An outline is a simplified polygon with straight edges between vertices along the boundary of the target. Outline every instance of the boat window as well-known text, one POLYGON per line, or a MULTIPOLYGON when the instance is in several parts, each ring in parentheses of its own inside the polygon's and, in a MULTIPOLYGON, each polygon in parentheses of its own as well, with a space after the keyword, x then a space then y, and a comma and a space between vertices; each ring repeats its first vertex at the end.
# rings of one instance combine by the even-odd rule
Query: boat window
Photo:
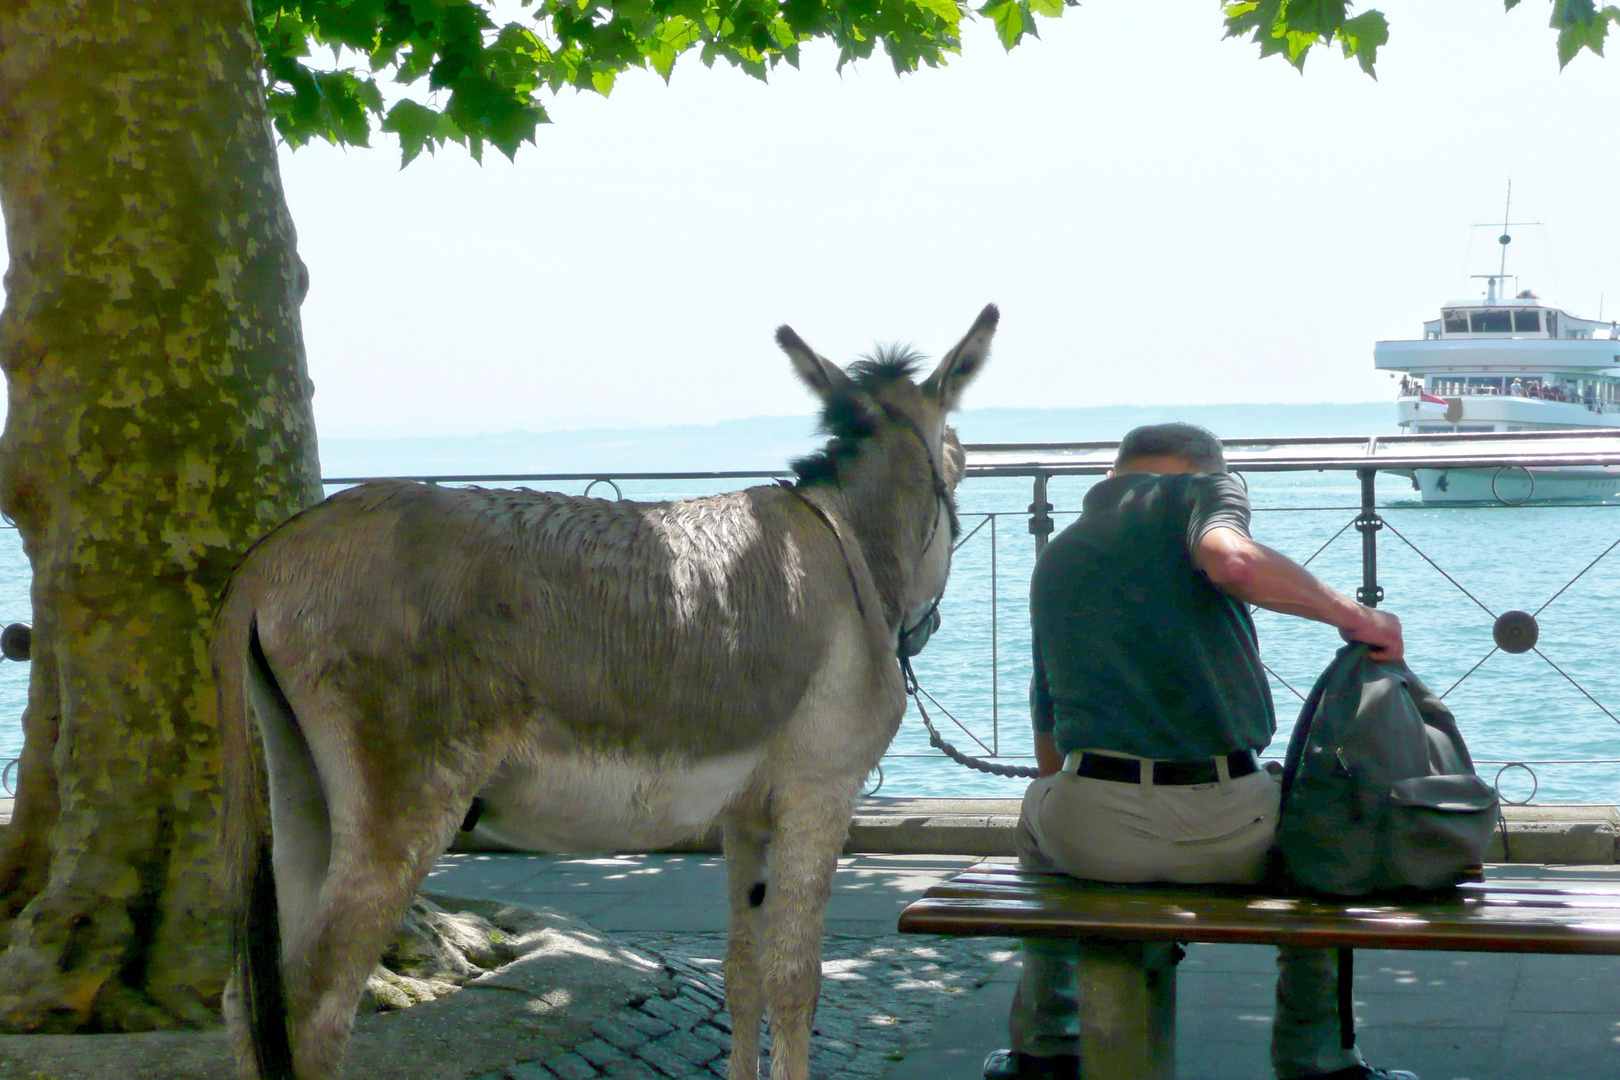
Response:
POLYGON ((1558 313, 1550 310, 1547 314, 1547 332, 1549 336, 1554 338, 1558 337, 1558 313))
POLYGON ((1514 312, 1514 332, 1540 332, 1540 311, 1532 309, 1530 310, 1519 310, 1514 312))
POLYGON ((1486 310, 1471 313, 1471 331, 1477 333, 1489 332, 1496 333, 1512 331, 1512 312, 1505 310, 1486 310))
POLYGON ((1444 330, 1448 333, 1467 333, 1469 329, 1467 313, 1454 310, 1446 310, 1442 312, 1444 321, 1444 330))

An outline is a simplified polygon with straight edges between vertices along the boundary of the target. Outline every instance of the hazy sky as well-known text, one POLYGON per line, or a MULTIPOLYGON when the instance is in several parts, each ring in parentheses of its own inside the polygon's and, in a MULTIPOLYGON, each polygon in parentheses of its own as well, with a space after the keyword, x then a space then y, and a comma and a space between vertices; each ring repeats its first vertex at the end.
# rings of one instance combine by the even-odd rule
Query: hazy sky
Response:
POLYGON ((898 79, 883 58, 835 73, 831 49, 809 48, 799 73, 783 67, 769 85, 685 58, 668 86, 650 73, 624 77, 610 99, 567 93, 514 166, 492 152, 480 168, 456 148, 399 170, 397 147, 384 136, 370 152, 311 147, 282 155, 285 184, 313 284, 302 314, 323 436, 448 434, 693 422, 810 411, 771 334, 784 321, 840 363, 880 341, 904 340, 938 356, 991 300, 1004 312, 993 361, 967 398, 968 407, 1384 399, 1392 384, 1370 368, 1374 340, 1418 335, 1443 301, 1475 292, 1467 275, 1495 268, 1497 230, 1471 227, 1499 216, 1510 177, 1516 219, 1546 224, 1516 229, 1510 260, 1527 286, 1583 317, 1620 315, 1620 60, 1584 55, 1559 74, 1545 0, 1503 14, 1500 0, 1390 0, 1391 37, 1374 82, 1334 51, 1315 54, 1303 76, 1245 42, 1222 42, 1218 3, 1198 0, 1155 6, 1151 25, 1128 0, 1090 0, 1008 55, 983 24, 967 28, 964 53, 945 68, 898 79))

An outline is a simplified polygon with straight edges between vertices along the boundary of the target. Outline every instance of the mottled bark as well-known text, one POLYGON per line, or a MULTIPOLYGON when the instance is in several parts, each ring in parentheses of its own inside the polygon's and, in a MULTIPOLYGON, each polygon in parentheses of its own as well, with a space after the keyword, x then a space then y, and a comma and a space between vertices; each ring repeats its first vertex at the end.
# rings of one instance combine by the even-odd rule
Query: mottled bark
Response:
POLYGON ((211 1021, 225 973, 225 926, 216 892, 220 762, 205 642, 216 601, 234 563, 252 540, 319 494, 318 467, 298 314, 304 286, 263 103, 258 54, 245 0, 173 0, 157 3, 0 0, 0 194, 11 252, 0 344, 10 408, 0 448, 0 507, 15 519, 33 567, 34 653, 16 814, 0 855, 0 1025, 8 1031, 131 1030, 211 1021))

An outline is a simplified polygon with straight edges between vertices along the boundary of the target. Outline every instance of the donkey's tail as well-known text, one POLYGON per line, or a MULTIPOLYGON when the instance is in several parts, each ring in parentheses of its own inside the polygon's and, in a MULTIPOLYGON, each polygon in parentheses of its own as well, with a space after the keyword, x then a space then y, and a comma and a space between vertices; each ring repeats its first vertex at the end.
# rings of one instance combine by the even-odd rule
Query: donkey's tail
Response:
POLYGON ((251 877, 246 902, 241 909, 235 931, 237 969, 252 1048, 260 1080, 294 1080, 293 1061, 287 1026, 287 1013, 283 981, 278 902, 269 843, 262 845, 251 877))
POLYGON ((279 907, 273 865, 266 777, 260 740, 254 736, 248 714, 248 682, 275 683, 261 648, 251 607, 238 596, 227 594, 216 623, 212 658, 218 694, 224 777, 224 848, 231 929, 232 972, 241 1013, 235 1018, 245 1026, 234 1041, 250 1046, 259 1080, 294 1080, 282 966, 279 907))

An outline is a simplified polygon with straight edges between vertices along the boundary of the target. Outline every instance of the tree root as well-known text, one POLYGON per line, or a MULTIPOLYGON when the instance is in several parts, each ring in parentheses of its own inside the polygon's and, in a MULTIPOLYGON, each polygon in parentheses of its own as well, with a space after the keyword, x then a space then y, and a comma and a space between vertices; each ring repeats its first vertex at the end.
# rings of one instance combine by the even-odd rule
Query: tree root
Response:
POLYGON ((534 912, 493 902, 427 895, 417 897, 406 910, 397 933, 367 982, 360 1006, 361 1013, 391 1011, 442 998, 459 990, 463 985, 522 956, 529 942, 551 923, 534 912))

